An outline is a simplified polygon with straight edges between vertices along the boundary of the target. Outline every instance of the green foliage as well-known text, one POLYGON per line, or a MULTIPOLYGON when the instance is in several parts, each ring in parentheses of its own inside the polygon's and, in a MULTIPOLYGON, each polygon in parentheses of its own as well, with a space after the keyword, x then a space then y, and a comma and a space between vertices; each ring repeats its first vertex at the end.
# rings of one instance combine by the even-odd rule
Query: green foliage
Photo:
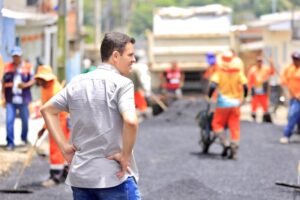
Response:
MULTIPOLYGON (((146 29, 152 29, 153 16, 153 12, 155 8, 159 7, 176 6, 180 7, 195 6, 202 6, 210 4, 221 4, 233 8, 232 18, 234 24, 244 23, 257 17, 264 14, 271 13, 272 11, 272 5, 275 1, 277 11, 291 11, 293 7, 295 9, 300 8, 300 0, 128 0, 128 2, 132 4, 132 9, 128 11, 130 14, 130 19, 128 25, 130 32, 135 36, 140 36, 144 35, 146 29)), ((93 28, 93 0, 84 1, 84 23, 89 29, 93 28)), ((113 18, 113 26, 115 27, 119 26, 122 21, 120 12, 121 6, 121 0, 112 0, 113 7, 111 17, 110 19, 113 18)), ((107 4, 107 2, 111 0, 101 0, 103 9, 107 4)), ((92 40, 91 38, 86 40, 92 40)))
POLYGON ((149 6, 149 4, 145 3, 141 3, 136 5, 136 9, 132 13, 130 22, 129 27, 131 34, 134 34, 132 35, 137 36, 144 35, 144 31, 148 29, 150 30, 152 29, 153 15, 153 10, 154 6, 149 6))
POLYGON ((84 39, 84 40, 86 44, 90 44, 94 42, 94 27, 91 25, 86 25, 85 27, 84 25, 85 32, 86 30, 87 35, 84 39))
POLYGON ((87 0, 89 1, 83 1, 84 17, 83 16, 84 29, 87 34, 87 35, 84 39, 85 43, 88 44, 93 43, 94 39, 94 33, 93 29, 94 25, 93 26, 94 22, 93 3, 92 5, 93 1, 91 0, 87 0))

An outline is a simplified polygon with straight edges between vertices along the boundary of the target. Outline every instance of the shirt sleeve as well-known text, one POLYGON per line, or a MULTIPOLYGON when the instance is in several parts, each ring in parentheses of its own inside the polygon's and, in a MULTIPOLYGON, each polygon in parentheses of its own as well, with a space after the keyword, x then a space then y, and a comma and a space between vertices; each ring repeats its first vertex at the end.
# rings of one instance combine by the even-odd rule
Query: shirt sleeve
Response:
POLYGON ((241 82, 242 85, 247 84, 248 81, 246 77, 243 72, 241 72, 239 73, 241 82))
POLYGON ((55 106, 57 108, 64 111, 69 112, 68 96, 68 92, 67 92, 70 87, 66 87, 64 88, 50 99, 51 104, 55 106))
POLYGON ((220 79, 220 77, 219 79, 220 75, 219 72, 215 72, 212 76, 210 80, 212 82, 219 83, 220 79))
POLYGON ((288 82, 287 75, 288 67, 287 67, 285 68, 284 68, 283 72, 282 72, 280 77, 281 83, 282 85, 287 86, 288 82))
POLYGON ((251 67, 247 75, 248 81, 248 87, 251 88, 253 87, 255 78, 253 70, 253 67, 251 67))
POLYGON ((30 80, 33 80, 34 78, 35 73, 34 70, 33 66, 30 64, 30 68, 29 75, 30 80))
POLYGON ((120 112, 121 113, 122 113, 129 110, 133 110, 135 111, 134 91, 134 86, 131 80, 130 82, 121 87, 118 96, 118 108, 120 112))

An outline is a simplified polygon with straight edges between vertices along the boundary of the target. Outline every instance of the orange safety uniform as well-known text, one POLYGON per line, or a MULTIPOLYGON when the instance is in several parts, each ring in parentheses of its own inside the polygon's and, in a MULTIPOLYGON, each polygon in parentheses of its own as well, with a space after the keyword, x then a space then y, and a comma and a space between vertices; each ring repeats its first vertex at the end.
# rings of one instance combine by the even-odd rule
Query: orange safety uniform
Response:
POLYGON ((281 80, 282 84, 288 88, 290 95, 293 98, 299 98, 300 96, 300 67, 296 68, 296 67, 293 63, 285 68, 281 76, 281 80))
MULTIPOLYGON (((50 159, 50 165, 52 169, 61 168, 61 166, 64 166, 65 162, 65 160, 62 154, 53 137, 49 133, 50 159)), ((62 89, 62 87, 59 82, 55 79, 53 80, 48 82, 48 84, 49 84, 47 88, 41 87, 41 98, 42 104, 44 104, 62 89)), ((60 125, 67 140, 68 140, 70 136, 70 132, 67 123, 68 112, 62 112, 59 114, 60 124, 60 125)))
POLYGON ((216 72, 215 72, 211 78, 211 81, 217 84, 218 93, 217 104, 212 123, 213 131, 215 132, 219 132, 223 131, 226 125, 227 125, 230 131, 230 138, 233 143, 238 143, 240 139, 240 105, 243 98, 243 91, 242 86, 247 83, 247 79, 241 69, 241 66, 233 65, 231 61, 226 67, 220 66, 216 72))
POLYGON ((144 91, 143 91, 144 89, 141 81, 137 71, 135 70, 133 70, 129 77, 132 81, 134 85, 134 93, 135 107, 142 112, 144 112, 146 111, 148 106, 146 100, 145 101, 144 91))
POLYGON ((209 66, 205 71, 203 75, 203 78, 209 80, 214 73, 216 72, 218 67, 217 64, 212 64, 214 65, 209 66))
POLYGON ((4 65, 5 67, 1 54, 0 57, 0 78, 2 79, 4 71, 4 65))
MULTIPOLYGON (((215 72, 217 71, 218 67, 216 63, 214 64, 207 69, 206 70, 203 75, 203 78, 207 80, 211 80, 210 79, 215 72)), ((213 95, 212 96, 213 101, 216 101, 217 97, 217 91, 214 91, 213 95)))
POLYGON ((144 96, 143 91, 139 90, 138 90, 134 92, 135 105, 137 109, 138 109, 143 112, 145 112, 146 111, 148 106, 147 107, 147 103, 144 96))
POLYGON ((276 72, 275 71, 273 67, 269 67, 263 66, 259 67, 255 65, 250 68, 250 69, 248 73, 248 86, 249 90, 254 92, 251 103, 252 111, 252 113, 255 113, 259 105, 261 105, 265 114, 266 113, 268 112, 269 97, 268 94, 268 81, 271 75, 272 75, 276 72))

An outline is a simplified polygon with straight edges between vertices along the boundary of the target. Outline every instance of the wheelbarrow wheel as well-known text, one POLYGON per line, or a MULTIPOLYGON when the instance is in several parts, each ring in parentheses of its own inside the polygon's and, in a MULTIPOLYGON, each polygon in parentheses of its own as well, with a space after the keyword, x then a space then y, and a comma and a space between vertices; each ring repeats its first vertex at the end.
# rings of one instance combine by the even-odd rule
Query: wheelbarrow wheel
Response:
POLYGON ((201 135, 200 144, 202 151, 203 154, 207 154, 211 143, 209 134, 208 133, 207 134, 205 130, 201 129, 201 135))

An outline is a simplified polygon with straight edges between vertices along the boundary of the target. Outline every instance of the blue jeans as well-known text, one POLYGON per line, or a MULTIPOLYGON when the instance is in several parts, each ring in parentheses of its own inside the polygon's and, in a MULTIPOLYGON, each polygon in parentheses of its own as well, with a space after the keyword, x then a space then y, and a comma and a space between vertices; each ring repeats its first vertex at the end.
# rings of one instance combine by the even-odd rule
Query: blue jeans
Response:
POLYGON ((291 99, 290 102, 288 114, 288 123, 284 130, 284 136, 288 137, 292 137, 291 136, 293 132, 294 127, 298 124, 299 124, 300 118, 300 101, 296 99, 291 99))
POLYGON ((117 186, 109 188, 84 188, 72 187, 73 193, 73 199, 76 200, 141 200, 140 193, 138 189, 137 185, 133 177, 128 177, 123 183, 117 186))
POLYGON ((21 137, 22 141, 27 141, 28 126, 29 112, 28 108, 28 104, 20 104, 6 103, 6 121, 7 141, 7 145, 10 146, 14 146, 14 123, 16 116, 16 111, 19 110, 19 114, 22 122, 22 128, 21 137))

